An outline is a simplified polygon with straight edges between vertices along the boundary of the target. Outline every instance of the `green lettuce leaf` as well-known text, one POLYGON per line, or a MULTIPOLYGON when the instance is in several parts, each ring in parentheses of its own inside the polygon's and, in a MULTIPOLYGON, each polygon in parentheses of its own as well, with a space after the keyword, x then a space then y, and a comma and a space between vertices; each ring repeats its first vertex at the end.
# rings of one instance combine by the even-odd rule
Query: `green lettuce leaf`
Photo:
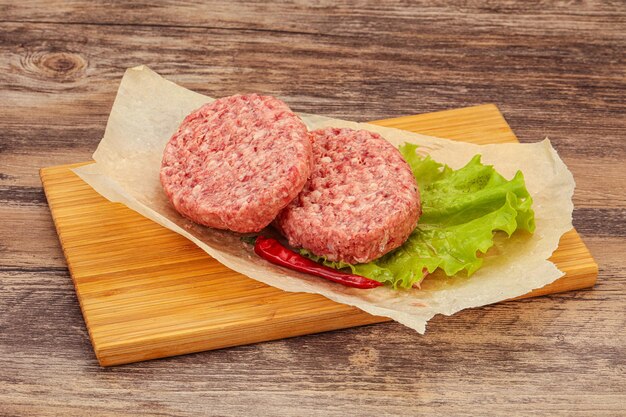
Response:
POLYGON ((374 261, 364 264, 352 265, 340 262, 332 262, 303 250, 302 254, 335 268, 350 268, 354 273, 389 284, 395 288, 408 288, 422 280, 427 270, 430 274, 439 268, 448 276, 463 273, 470 276, 482 266, 483 260, 479 254, 486 253, 494 244, 495 232, 505 233, 509 236, 519 229, 532 233, 535 228, 532 199, 526 188, 523 175, 519 170, 512 180, 507 180, 491 166, 482 164, 480 155, 476 155, 462 168, 454 170, 427 157, 416 154, 417 145, 407 143, 399 148, 412 170, 420 189, 423 213, 416 229, 401 247, 374 261))

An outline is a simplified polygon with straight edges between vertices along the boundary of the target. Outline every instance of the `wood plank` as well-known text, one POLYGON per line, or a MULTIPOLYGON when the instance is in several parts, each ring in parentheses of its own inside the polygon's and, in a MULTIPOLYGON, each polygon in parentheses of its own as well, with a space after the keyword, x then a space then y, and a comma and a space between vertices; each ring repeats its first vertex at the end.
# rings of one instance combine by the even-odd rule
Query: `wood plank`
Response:
POLYGON ((54 6, 42 7, 40 0, 23 0, 18 3, 8 3, 3 11, 3 21, 54 22, 64 24, 90 23, 100 25, 150 25, 160 27, 217 28, 225 30, 244 29, 251 31, 279 32, 297 34, 306 33, 330 36, 357 35, 366 39, 380 39, 381 35, 394 35, 408 39, 415 31, 432 30, 437 34, 445 30, 451 33, 450 38, 455 38, 461 27, 469 33, 477 33, 487 25, 493 32, 505 31, 511 34, 535 35, 541 33, 564 36, 576 31, 581 39, 593 36, 596 42, 606 39, 623 39, 623 34, 616 25, 606 25, 624 18, 625 12, 618 2, 596 2, 577 8, 565 8, 559 3, 547 2, 540 8, 533 8, 511 1, 503 2, 497 7, 486 7, 479 2, 466 2, 454 5, 444 1, 421 0, 409 2, 394 0, 379 3, 345 0, 325 2, 312 9, 306 1, 291 2, 288 6, 263 2, 242 2, 234 6, 230 1, 194 2, 182 2, 177 0, 122 2, 116 2, 115 7, 104 8, 81 1, 53 1, 54 6), (595 13, 583 13, 586 8, 593 8, 595 13), (449 25, 450 19, 455 19, 456 25, 449 25), (422 25, 415 24, 418 17, 422 25))
MULTIPOLYGON (((100 364, 105 366, 300 335, 385 321, 389 319, 370 315, 352 307, 335 303, 318 295, 286 292, 265 285, 229 270, 211 258, 189 241, 120 205, 108 202, 70 171, 68 165, 43 169, 41 174, 46 193, 94 348, 100 364)), ((374 122, 378 124, 449 137, 458 140, 495 143, 514 142, 516 138, 494 104, 469 108, 374 122)), ((554 255, 554 261, 566 271, 567 277, 527 295, 532 296, 593 286, 597 275, 597 266, 577 234, 573 230, 562 238, 560 250, 554 255)))
MULTIPOLYGON (((524 126, 522 140, 537 140, 546 134, 572 147, 598 132, 588 116, 614 116, 611 126, 603 127, 603 140, 618 145, 623 125, 621 99, 625 83, 617 65, 623 57, 611 36, 623 36, 617 25, 609 26, 607 37, 595 39, 594 47, 590 48, 579 27, 569 29, 566 36, 528 36, 522 33, 511 33, 511 25, 497 26, 504 16, 484 22, 439 42, 432 42, 436 33, 449 34, 454 28, 435 14, 426 14, 421 24, 412 23, 412 36, 395 35, 387 30, 407 22, 401 15, 368 29, 372 39, 356 35, 351 27, 338 25, 340 18, 332 15, 332 8, 320 16, 311 16, 297 24, 312 23, 309 18, 328 19, 340 36, 325 37, 320 29, 313 33, 252 32, 241 28, 192 27, 110 26, 103 35, 103 18, 119 21, 145 19, 151 8, 147 6, 131 13, 126 10, 90 8, 92 23, 59 26, 42 19, 41 23, 0 22, 4 35, 0 40, 0 66, 7 69, 0 76, 5 101, 0 119, 7 126, 29 126, 33 124, 97 129, 104 126, 120 75, 126 67, 147 63, 170 79, 197 91, 218 97, 244 91, 261 91, 284 98, 294 109, 358 120, 378 118, 495 101, 512 117, 513 127, 524 126), (573 107, 570 99, 592 82, 584 100, 579 98, 573 107), (31 120, 20 117, 27 110, 36 111, 37 117, 31 120), (583 47, 586 53, 584 61, 578 54, 583 47), (491 64, 484 65, 486 56, 491 64)), ((609 153, 597 142, 586 143, 589 151, 609 153)), ((209 20, 216 14, 201 12, 192 19, 209 20)), ((605 25, 608 15, 596 17, 594 27, 605 25)), ((62 13, 57 17, 63 22, 78 15, 62 13)), ((523 19, 537 24, 537 16, 525 14, 523 19)), ((553 28, 561 16, 547 15, 553 28)), ((27 10, 21 3, 12 8, 18 14, 27 10)))

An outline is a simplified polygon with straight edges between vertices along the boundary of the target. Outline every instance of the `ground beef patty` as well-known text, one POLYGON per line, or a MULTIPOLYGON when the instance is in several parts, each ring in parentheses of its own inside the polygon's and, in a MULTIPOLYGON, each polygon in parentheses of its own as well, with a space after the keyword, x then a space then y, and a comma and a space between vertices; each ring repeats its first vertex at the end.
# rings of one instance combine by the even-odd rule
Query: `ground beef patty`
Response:
POLYGON ((327 128, 312 132, 314 165, 310 178, 303 190, 277 217, 275 224, 294 247, 301 247, 330 260, 351 263, 362 263, 371 261, 400 246, 414 229, 421 213, 419 194, 416 182, 409 167, 397 149, 378 134, 362 130, 327 128))
POLYGON ((165 147, 160 174, 161 182, 166 193, 176 210, 186 217, 202 225, 239 232, 257 232, 269 224, 275 217, 302 189, 311 171, 312 152, 309 134, 305 125, 283 102, 273 97, 250 94, 222 98, 203 106, 186 117, 165 147))

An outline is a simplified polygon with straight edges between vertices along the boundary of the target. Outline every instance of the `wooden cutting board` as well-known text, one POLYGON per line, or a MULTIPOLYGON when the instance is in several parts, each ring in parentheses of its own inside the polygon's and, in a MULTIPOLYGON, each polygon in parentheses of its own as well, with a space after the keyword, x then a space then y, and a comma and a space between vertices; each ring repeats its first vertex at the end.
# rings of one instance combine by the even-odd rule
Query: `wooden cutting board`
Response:
MULTIPOLYGON (((333 302, 319 295, 283 292, 227 269, 185 238, 154 223, 120 204, 107 201, 69 170, 74 164, 41 169, 41 178, 97 359, 102 366, 108 366, 276 339, 387 321, 390 319, 370 315, 355 308, 333 302)), ((516 138, 496 106, 484 105, 455 110, 376 121, 372 123, 435 136, 476 143, 495 143, 516 142, 516 138)), ((563 236, 558 249, 551 258, 566 275, 552 284, 525 295, 529 297, 594 286, 598 272, 597 265, 576 231, 572 230, 563 236)))

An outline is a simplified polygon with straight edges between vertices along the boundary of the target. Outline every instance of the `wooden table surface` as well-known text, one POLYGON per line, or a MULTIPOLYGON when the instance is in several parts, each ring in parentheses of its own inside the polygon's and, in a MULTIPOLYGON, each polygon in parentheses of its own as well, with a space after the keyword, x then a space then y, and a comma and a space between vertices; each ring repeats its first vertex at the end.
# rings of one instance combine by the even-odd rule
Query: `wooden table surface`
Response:
POLYGON ((0 2, 0 334, 0 415, 285 415, 504 415, 626 415, 626 137, 626 9, 623 2, 462 2, 450 7, 443 2, 323 1, 310 8, 304 2, 270 5, 266 2, 195 4, 191 2, 90 2, 77 0, 0 2), (105 369, 97 365, 38 177, 39 167, 88 160, 100 139, 124 69, 143 63, 178 83, 214 97, 255 90, 283 97, 296 110, 361 121, 489 103, 497 104, 522 142, 533 142, 549 136, 576 178, 574 223, 600 265, 600 275, 594 289, 490 306, 432 320, 424 337, 398 324, 389 323, 105 369))

